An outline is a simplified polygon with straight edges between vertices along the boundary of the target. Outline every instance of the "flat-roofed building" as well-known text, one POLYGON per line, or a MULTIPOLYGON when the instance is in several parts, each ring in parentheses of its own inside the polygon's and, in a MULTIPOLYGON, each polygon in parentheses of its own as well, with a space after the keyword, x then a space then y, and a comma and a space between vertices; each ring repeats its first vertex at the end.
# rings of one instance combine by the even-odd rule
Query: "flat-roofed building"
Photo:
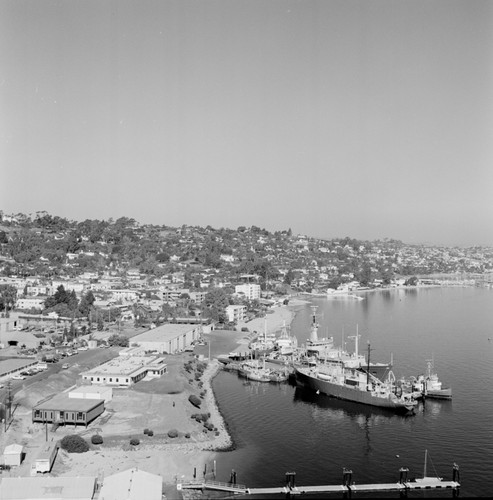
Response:
POLYGON ((112 400, 113 390, 111 387, 88 385, 80 386, 72 390, 68 394, 69 398, 88 399, 99 399, 103 400, 107 402, 112 400))
POLYGON ((80 375, 85 381, 95 385, 109 385, 125 387, 130 386, 147 377, 152 378, 156 378, 161 376, 167 372, 167 366, 164 357, 154 356, 125 355, 119 356, 80 375))
POLYGON ((33 367, 38 364, 38 360, 33 358, 8 358, 0 360, 0 379, 14 375, 19 373, 25 370, 33 367))
POLYGON ((18 320, 18 314, 16 313, 10 313, 10 317, 6 318, 0 318, 0 332, 5 332, 12 331, 16 330, 19 324, 20 324, 18 320))
POLYGON ((96 491, 97 481, 97 477, 55 477, 47 476, 45 477, 3 477, 0 484, 0 498, 3 500, 39 500, 43 499, 64 500, 93 500, 96 491))
POLYGON ((68 394, 64 393, 55 396, 47 400, 43 401, 34 406, 32 410, 32 422, 66 424, 81 424, 86 426, 97 417, 104 412, 104 400, 96 399, 69 398, 68 394))
POLYGON ((106 477, 99 493, 98 500, 139 500, 143 499, 148 500, 159 500, 163 499, 162 490, 163 481, 161 476, 137 469, 138 468, 132 468, 106 477))
MULTIPOLYGON (((3 461, 5 465, 13 466, 17 466, 21 465, 23 458, 24 453, 24 449, 22 445, 15 443, 5 447, 3 455, 3 461)), ((0 498, 4 498, 1 495, 0 498)))
POLYGON ((235 286, 235 295, 243 295, 249 300, 260 299, 260 291, 261 293, 260 285, 253 283, 246 283, 235 286))
POLYGON ((23 310, 36 309, 42 311, 45 307, 45 301, 47 297, 41 297, 43 298, 35 297, 28 297, 22 298, 17 299, 16 304, 16 308, 23 310))
POLYGON ((228 320, 231 322, 236 322, 243 321, 245 317, 245 315, 247 308, 245 305, 230 305, 226 307, 226 315, 228 316, 228 320))
POLYGON ((161 353, 165 353, 172 354, 183 351, 188 346, 200 338, 202 332, 202 328, 200 324, 196 325, 190 324, 164 324, 131 338, 131 343, 136 344, 148 351, 155 351, 161 353))

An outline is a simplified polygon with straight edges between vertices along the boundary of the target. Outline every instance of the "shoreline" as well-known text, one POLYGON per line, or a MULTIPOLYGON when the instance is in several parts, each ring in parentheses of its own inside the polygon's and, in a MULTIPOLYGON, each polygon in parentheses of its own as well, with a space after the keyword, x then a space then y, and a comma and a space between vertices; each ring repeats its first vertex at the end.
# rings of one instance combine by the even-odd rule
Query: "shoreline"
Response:
MULTIPOLYGON (((235 440, 221 412, 217 403, 217 399, 212 386, 214 377, 220 372, 221 368, 220 364, 217 359, 210 362, 216 364, 214 371, 210 373, 208 379, 203 381, 208 390, 207 395, 212 394, 208 403, 208 407, 214 408, 217 420, 213 419, 211 411, 211 420, 214 420, 217 428, 222 430, 220 432, 226 436, 223 443, 217 443, 211 451, 218 453, 232 451, 236 449, 235 440)), ((273 333, 279 330, 284 326, 289 327, 298 312, 294 309, 310 302, 306 300, 294 299, 292 304, 281 306, 275 310, 273 314, 269 314, 271 321, 267 323, 266 329, 267 333, 273 333)), ((265 323, 266 318, 256 318, 241 326, 254 327, 258 328, 265 323)), ((245 345, 240 339, 237 346, 233 351, 245 345)), ((255 331, 250 331, 248 337, 254 335, 255 331)), ((259 334, 258 329, 256 335, 259 334)))

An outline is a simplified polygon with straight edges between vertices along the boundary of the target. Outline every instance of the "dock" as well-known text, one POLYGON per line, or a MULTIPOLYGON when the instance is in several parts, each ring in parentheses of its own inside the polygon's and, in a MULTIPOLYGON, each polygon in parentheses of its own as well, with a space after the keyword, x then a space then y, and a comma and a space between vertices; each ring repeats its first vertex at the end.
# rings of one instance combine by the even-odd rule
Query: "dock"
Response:
POLYGON ((454 491, 460 488, 459 467, 455 464, 453 465, 453 481, 445 481, 441 478, 435 477, 425 477, 411 481, 407 481, 408 468, 400 468, 400 481, 393 483, 380 483, 358 484, 352 481, 352 471, 348 469, 343 469, 343 483, 338 485, 318 485, 296 486, 295 481, 296 473, 292 472, 286 473, 286 482, 285 486, 258 488, 251 488, 241 484, 236 484, 236 474, 233 470, 232 478, 233 482, 228 483, 209 480, 193 480, 176 485, 178 490, 189 489, 212 490, 247 495, 260 495, 258 496, 285 494, 287 498, 296 495, 315 493, 339 493, 345 496, 350 496, 359 492, 384 492, 397 491, 403 493, 412 490, 450 489, 454 491))

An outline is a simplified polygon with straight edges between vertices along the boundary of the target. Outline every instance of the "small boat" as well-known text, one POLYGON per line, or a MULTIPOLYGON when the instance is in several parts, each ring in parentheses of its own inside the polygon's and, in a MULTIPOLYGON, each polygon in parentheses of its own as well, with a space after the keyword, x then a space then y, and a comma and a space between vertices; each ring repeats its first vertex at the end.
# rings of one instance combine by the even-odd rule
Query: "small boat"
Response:
POLYGON ((427 371, 426 375, 421 375, 413 382, 413 391, 417 391, 421 393, 424 398, 443 399, 448 400, 452 399, 452 389, 449 387, 443 387, 442 383, 438 378, 438 376, 434 370, 434 361, 433 360, 427 360, 427 371))
POLYGON ((257 360, 253 360, 251 361, 247 361, 241 364, 238 371, 239 375, 249 380, 263 382, 271 382, 271 370, 265 367, 265 360, 261 366, 257 360))
POLYGON ((276 339, 275 334, 267 332, 267 326, 265 321, 264 326, 264 332, 262 335, 258 335, 249 345, 250 350, 254 352, 256 357, 261 355, 265 355, 269 353, 275 349, 275 345, 276 339))
POLYGON ((289 377, 289 373, 286 371, 279 371, 275 370, 277 371, 272 371, 270 375, 270 381, 276 383, 280 383, 285 382, 287 381, 289 377))
POLYGON ((274 343, 275 347, 275 352, 283 356, 288 356, 293 355, 297 347, 297 338, 288 334, 287 327, 285 323, 282 328, 280 336, 276 339, 274 343))

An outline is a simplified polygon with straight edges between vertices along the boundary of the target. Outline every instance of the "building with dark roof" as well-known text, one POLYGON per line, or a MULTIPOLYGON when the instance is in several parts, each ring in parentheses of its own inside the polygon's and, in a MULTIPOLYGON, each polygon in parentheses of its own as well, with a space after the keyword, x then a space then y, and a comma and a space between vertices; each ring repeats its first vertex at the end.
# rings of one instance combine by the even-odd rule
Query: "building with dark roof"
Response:
POLYGON ((86 426, 97 417, 104 412, 104 400, 98 399, 88 399, 70 398, 66 393, 56 395, 48 400, 42 401, 32 408, 32 422, 67 424, 81 424, 86 426))

